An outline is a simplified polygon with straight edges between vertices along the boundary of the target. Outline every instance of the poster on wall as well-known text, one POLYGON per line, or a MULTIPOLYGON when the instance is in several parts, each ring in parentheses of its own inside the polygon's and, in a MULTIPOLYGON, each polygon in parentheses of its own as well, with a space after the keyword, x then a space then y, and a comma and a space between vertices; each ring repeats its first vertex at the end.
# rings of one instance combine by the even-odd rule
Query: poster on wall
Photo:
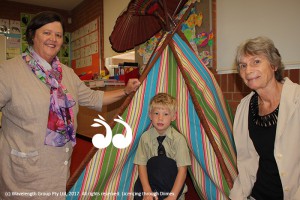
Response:
POLYGON ((17 37, 7 37, 6 42, 6 58, 7 60, 13 58, 18 55, 20 55, 20 49, 21 39, 17 37))
POLYGON ((95 19, 89 23, 73 32, 71 35, 71 40, 72 67, 77 75, 92 74, 99 74, 100 68, 99 69, 100 64, 99 51, 99 20, 95 19))
POLYGON ((21 36, 20 31, 20 21, 5 19, 0 19, 0 34, 4 36, 5 40, 5 45, 2 45, 1 48, 4 47, 3 51, 4 51, 6 60, 10 59, 18 55, 20 55, 20 40, 21 36))

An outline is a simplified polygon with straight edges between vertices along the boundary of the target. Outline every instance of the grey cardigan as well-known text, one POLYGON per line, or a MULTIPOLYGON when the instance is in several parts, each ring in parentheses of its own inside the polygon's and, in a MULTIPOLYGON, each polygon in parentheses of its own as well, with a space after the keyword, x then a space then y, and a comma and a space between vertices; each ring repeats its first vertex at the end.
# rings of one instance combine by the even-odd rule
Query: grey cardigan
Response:
MULTIPOLYGON (((20 55, 19 56, 0 64, 0 107, 3 114, 2 119, 2 127, 0 130, 0 199, 19 199, 25 197, 14 195, 7 197, 5 192, 25 192, 24 194, 31 192, 35 192, 31 198, 44 199, 65 199, 64 193, 66 189, 66 183, 69 177, 69 172, 70 160, 72 152, 72 146, 69 141, 64 147, 54 147, 44 145, 49 110, 50 94, 50 88, 40 81, 23 60, 20 55), (47 192, 58 192, 58 196, 51 195, 47 196, 47 192), (38 195, 38 192, 45 192, 45 194, 38 195)), ((94 91, 87 87, 79 78, 72 69, 62 64, 63 74, 62 84, 68 89, 77 104, 73 108, 75 119, 74 128, 77 129, 77 122, 76 118, 78 111, 78 105, 87 106, 94 109, 101 110, 102 106, 103 91, 94 91)))

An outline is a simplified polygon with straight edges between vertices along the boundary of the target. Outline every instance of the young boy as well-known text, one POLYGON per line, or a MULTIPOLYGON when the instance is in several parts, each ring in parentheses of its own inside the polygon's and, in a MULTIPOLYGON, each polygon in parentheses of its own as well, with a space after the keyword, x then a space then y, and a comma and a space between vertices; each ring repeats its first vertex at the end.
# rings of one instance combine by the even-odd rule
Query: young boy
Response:
POLYGON ((168 200, 178 199, 183 200, 185 199, 184 194, 187 190, 185 183, 187 172, 187 166, 191 165, 189 150, 184 136, 178 132, 169 124, 176 119, 177 109, 176 99, 165 93, 159 93, 151 99, 149 109, 149 116, 152 122, 153 127, 145 132, 141 137, 138 147, 134 162, 138 167, 138 172, 139 176, 135 184, 135 189, 134 187, 135 194, 143 194, 141 195, 135 195, 135 199, 152 200, 159 200, 163 199, 168 200), (158 144, 161 137, 163 139, 162 144, 158 144))

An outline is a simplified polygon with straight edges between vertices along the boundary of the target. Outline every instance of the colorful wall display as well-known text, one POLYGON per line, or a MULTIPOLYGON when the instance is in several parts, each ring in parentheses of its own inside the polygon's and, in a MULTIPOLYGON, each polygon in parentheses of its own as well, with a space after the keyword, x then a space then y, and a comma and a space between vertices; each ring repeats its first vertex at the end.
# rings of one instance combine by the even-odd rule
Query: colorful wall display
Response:
MULTIPOLYGON (((209 1, 197 1, 196 6, 191 10, 190 14, 186 20, 182 25, 181 29, 184 34, 196 53, 206 66, 212 67, 212 48, 214 35, 211 29, 208 10, 209 10, 209 1)), ((161 33, 158 33, 146 42, 138 47, 137 52, 142 58, 144 64, 146 64, 154 49, 161 33)))
POLYGON ((99 73, 100 69, 99 48, 100 43, 99 42, 99 19, 96 19, 75 31, 71 35, 71 41, 72 67, 77 75, 88 73, 93 73, 91 74, 99 73))

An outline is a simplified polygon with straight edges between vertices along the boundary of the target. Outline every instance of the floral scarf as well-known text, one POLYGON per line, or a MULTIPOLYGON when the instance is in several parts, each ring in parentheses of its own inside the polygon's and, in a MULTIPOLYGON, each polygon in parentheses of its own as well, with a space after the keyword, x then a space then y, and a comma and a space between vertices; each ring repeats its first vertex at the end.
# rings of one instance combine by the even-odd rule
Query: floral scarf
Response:
POLYGON ((71 140, 73 147, 76 143, 76 139, 74 127, 74 116, 72 107, 75 105, 75 101, 73 99, 71 95, 65 87, 61 84, 62 78, 62 69, 58 57, 53 58, 52 66, 38 55, 30 46, 22 55, 24 60, 28 65, 34 74, 45 84, 50 87, 50 103, 48 121, 45 139, 43 144, 57 147, 61 147, 71 140))

